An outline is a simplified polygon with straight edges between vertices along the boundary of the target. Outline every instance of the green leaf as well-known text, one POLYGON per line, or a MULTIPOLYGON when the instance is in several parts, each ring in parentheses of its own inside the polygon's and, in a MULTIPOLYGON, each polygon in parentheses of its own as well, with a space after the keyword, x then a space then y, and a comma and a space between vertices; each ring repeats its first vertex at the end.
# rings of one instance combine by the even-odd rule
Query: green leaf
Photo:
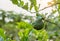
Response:
POLYGON ((30 7, 30 11, 32 9, 33 5, 31 3, 30 7))
POLYGON ((21 8, 24 4, 24 2, 22 0, 20 3, 21 8))
POLYGON ((55 14, 57 11, 56 10, 52 10, 52 14, 55 14))
POLYGON ((48 35, 46 31, 44 30, 40 30, 40 32, 38 36, 38 39, 41 41, 47 41, 48 37, 48 35))
POLYGON ((20 31, 19 33, 18 31, 18 35, 21 37, 23 37, 23 32, 20 31))
POLYGON ((16 5, 18 4, 18 0, 11 0, 13 4, 17 4, 16 5))
POLYGON ((28 28, 24 30, 24 35, 27 36, 28 36, 30 32, 30 28, 29 30, 28 28))
POLYGON ((28 10, 28 3, 26 3, 22 8, 26 10, 28 10))
POLYGON ((5 37, 4 30, 0 28, 0 37, 1 35, 4 39, 5 37))
POLYGON ((37 4, 36 0, 30 0, 31 4, 30 7, 30 11, 34 5, 35 10, 36 12, 38 7, 36 6, 37 4))
POLYGON ((30 0, 30 1, 32 5, 36 5, 37 4, 36 0, 30 0))
POLYGON ((58 4, 58 11, 60 11, 60 4, 58 4))
POLYGON ((34 6, 35 11, 38 12, 38 7, 36 6, 34 6))
POLYGON ((21 41, 29 41, 28 37, 27 36, 23 36, 21 39, 21 41))
POLYGON ((32 25, 26 22, 21 21, 21 22, 16 23, 18 24, 18 28, 20 29, 24 29, 28 28, 31 29, 32 27, 32 25))

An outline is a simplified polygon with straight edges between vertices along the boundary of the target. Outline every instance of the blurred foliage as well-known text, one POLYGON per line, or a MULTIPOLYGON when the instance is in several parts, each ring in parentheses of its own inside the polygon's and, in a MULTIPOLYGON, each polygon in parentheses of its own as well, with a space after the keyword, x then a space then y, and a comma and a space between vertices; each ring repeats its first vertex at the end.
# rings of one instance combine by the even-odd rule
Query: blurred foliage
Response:
MULTIPOLYGON (((38 6, 39 7, 38 5, 40 4, 37 4, 37 0, 29 0, 29 2, 26 3, 22 0, 11 0, 12 3, 22 8, 23 9, 24 9, 30 12, 33 8, 34 8, 36 16, 32 16, 24 15, 25 13, 24 14, 20 13, 17 13, 12 11, 8 11, 0 10, 0 41, 51 41, 49 40, 56 41, 60 41, 60 4, 54 5, 54 7, 55 9, 50 10, 53 11, 51 13, 47 13, 47 11, 44 15, 44 13, 40 13, 38 12, 39 10, 38 6), (29 20, 31 22, 25 22, 25 20, 29 20), (57 16, 53 16, 57 13, 59 14, 57 16), (30 1, 30 5, 29 4, 30 1), (55 7, 56 7, 57 8, 55 8, 55 7), (49 14, 51 15, 48 15, 49 14), (34 20, 34 18, 35 18, 35 19, 34 20)), ((59 3, 60 1, 58 0, 53 0, 54 4, 57 2, 59 3)), ((50 3, 52 2, 48 2, 50 3)), ((52 5, 53 4, 51 4, 51 5, 52 5)), ((44 10, 44 9, 43 8, 43 10, 44 10)))

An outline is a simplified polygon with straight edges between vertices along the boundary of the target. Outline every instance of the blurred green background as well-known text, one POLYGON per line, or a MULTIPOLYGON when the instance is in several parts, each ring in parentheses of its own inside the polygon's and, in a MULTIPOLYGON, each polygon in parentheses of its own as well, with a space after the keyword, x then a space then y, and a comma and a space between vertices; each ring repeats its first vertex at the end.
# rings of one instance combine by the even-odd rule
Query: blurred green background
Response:
POLYGON ((44 9, 38 9, 42 7, 39 6, 42 5, 37 3, 38 0, 28 0, 30 1, 25 3, 25 1, 21 0, 9 0, 15 5, 16 5, 21 8, 27 11, 28 13, 29 11, 28 15, 25 15, 25 13, 20 13, 22 12, 18 13, 13 11, 6 11, 2 9, 0 9, 0 41, 60 41, 60 1, 58 0, 52 0, 52 1, 47 3, 48 5, 49 6, 42 8, 44 9), (51 8, 49 7, 53 8, 51 10, 51 12, 46 13, 48 12, 44 13, 43 10, 47 9, 48 10, 47 8, 51 8), (29 13, 34 14, 36 15, 34 16, 30 16, 29 13), (34 12, 32 12, 32 9, 34 9, 34 12), (41 10, 42 12, 43 13, 40 12, 41 10))

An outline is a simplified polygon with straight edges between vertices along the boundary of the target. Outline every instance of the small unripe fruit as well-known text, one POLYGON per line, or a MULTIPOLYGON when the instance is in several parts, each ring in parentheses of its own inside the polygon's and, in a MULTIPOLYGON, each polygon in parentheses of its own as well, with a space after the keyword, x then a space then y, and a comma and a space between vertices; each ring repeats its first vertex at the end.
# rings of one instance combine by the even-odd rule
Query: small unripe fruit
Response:
POLYGON ((34 29, 39 30, 40 30, 44 27, 44 23, 41 19, 41 21, 35 21, 33 24, 34 29))

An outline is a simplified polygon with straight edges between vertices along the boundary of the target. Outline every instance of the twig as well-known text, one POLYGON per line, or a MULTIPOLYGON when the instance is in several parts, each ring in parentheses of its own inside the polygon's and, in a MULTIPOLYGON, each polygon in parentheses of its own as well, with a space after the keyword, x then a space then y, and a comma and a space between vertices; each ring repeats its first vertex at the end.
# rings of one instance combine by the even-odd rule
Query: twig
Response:
MULTIPOLYGON (((39 12, 50 7, 54 6, 58 4, 60 4, 60 3, 54 3, 56 4, 52 4, 52 5, 39 10, 38 12, 39 12)), ((36 12, 32 12, 27 10, 28 12, 33 13, 38 13, 36 12)))
MULTIPOLYGON (((46 20, 45 21, 55 25, 59 27, 60 27, 59 25, 53 22, 46 20)), ((44 19, 43 18, 43 20, 44 20, 44 19)))

